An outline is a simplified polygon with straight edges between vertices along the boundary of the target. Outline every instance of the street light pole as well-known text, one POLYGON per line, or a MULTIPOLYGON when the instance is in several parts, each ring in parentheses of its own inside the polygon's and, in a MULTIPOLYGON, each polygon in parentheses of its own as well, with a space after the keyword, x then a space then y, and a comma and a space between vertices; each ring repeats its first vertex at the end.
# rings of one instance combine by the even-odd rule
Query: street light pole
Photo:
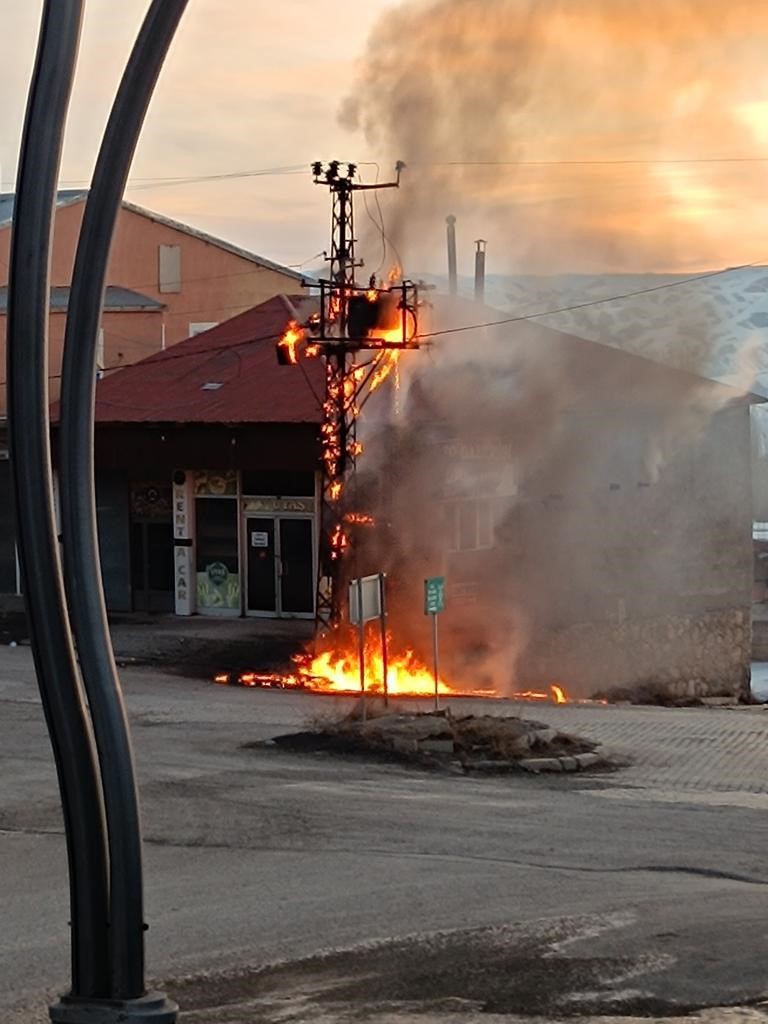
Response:
POLYGON ((61 455, 64 580, 55 528, 48 409, 48 328, 52 226, 65 121, 76 62, 83 0, 45 0, 20 154, 9 280, 7 359, 9 427, 24 594, 39 685, 58 772, 69 861, 72 940, 72 991, 49 1010, 57 1024, 116 1024, 122 1022, 173 1024, 178 1008, 162 994, 145 992, 143 897, 139 811, 129 732, 109 635, 99 564, 93 472, 93 417, 97 340, 110 244, 133 153, 158 75, 188 0, 152 0, 119 88, 98 158, 73 274, 64 355, 61 455), (70 620, 75 633, 81 677, 75 657, 70 620))
POLYGON ((60 456, 61 513, 66 594, 84 684, 87 694, 99 756, 107 824, 110 894, 110 997, 133 1003, 133 1016, 175 1015, 175 1007, 158 997, 150 1013, 147 1003, 136 1004, 145 995, 143 885, 140 815, 129 729, 108 626, 99 555, 94 472, 94 413, 98 339, 110 246, 130 167, 145 115, 169 48, 188 0, 152 0, 121 81, 100 148, 87 201, 74 266, 66 326, 62 374, 60 456))
POLYGON ((64 818, 69 867, 71 928, 72 992, 83 1000, 108 996, 108 898, 105 824, 94 740, 76 662, 66 608, 54 514, 48 414, 48 355, 49 263, 55 199, 65 120, 73 81, 82 16, 83 0, 47 0, 44 6, 21 143, 11 245, 8 298, 7 363, 8 422, 16 511, 18 550, 33 657, 56 766, 64 818))

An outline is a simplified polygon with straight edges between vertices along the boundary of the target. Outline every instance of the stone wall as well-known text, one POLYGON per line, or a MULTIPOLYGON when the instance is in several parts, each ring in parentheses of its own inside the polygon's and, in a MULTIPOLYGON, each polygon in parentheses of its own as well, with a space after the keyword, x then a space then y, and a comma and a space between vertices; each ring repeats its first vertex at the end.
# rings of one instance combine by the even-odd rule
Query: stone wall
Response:
POLYGON ((626 689, 630 691, 643 687, 664 692, 670 697, 683 699, 722 696, 744 699, 749 697, 749 671, 751 630, 749 609, 738 607, 694 615, 677 615, 617 623, 589 623, 572 625, 552 632, 538 634, 518 666, 523 678, 545 683, 563 681, 576 695, 586 696, 600 690, 626 689), (569 668, 567 681, 561 675, 565 664, 569 668))

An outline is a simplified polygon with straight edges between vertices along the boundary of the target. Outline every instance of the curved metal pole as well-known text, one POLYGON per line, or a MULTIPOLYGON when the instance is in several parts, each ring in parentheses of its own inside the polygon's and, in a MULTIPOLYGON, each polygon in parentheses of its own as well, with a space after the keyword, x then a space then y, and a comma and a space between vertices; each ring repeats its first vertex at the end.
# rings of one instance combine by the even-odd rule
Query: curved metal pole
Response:
POLYGON ((76 997, 105 997, 108 993, 108 926, 105 827, 94 745, 67 620, 54 516, 48 416, 48 352, 49 260, 56 187, 65 121, 77 55, 83 0, 45 0, 22 138, 12 234, 8 305, 7 380, 10 447, 15 488, 19 554, 32 648, 42 701, 55 759, 64 817, 69 866, 72 943, 72 992, 76 997))
POLYGON ((111 923, 110 932, 111 998, 123 1000, 139 999, 145 992, 141 827, 129 729, 110 638, 101 577, 94 486, 94 407, 97 344, 111 239, 134 152, 154 87, 188 0, 153 0, 138 36, 115 99, 96 164, 77 251, 70 294, 64 350, 61 404, 60 463, 61 509, 65 574, 69 611, 98 748, 108 830, 111 923))

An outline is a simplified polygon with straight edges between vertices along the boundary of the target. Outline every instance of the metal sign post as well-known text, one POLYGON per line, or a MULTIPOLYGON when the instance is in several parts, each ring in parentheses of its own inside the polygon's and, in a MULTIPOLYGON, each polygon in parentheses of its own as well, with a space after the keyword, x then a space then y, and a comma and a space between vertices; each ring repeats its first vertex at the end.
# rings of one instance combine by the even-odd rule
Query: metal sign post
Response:
POLYGON ((439 710, 439 660, 438 637, 438 614, 445 610, 445 577, 433 577, 425 580, 425 614, 430 615, 432 620, 433 663, 434 685, 434 703, 435 711, 439 710))
POLYGON ((365 618, 363 612, 363 582, 362 578, 357 578, 358 621, 359 657, 360 680, 362 705, 362 716, 364 722, 367 716, 365 676, 365 618))
POLYGON ((386 708, 389 704, 388 681, 388 649, 386 619, 386 602, 385 598, 386 582, 386 573, 379 573, 380 611, 381 647, 382 667, 382 678, 384 702, 386 708))
MULTIPOLYGON (((363 703, 362 718, 366 719, 365 651, 365 622, 380 619, 384 646, 386 645, 383 573, 352 579, 349 586, 349 623, 358 627, 361 696, 363 703)), ((386 677, 386 652, 383 653, 385 675, 386 677)), ((384 690, 386 700, 387 685, 385 677, 384 690)))

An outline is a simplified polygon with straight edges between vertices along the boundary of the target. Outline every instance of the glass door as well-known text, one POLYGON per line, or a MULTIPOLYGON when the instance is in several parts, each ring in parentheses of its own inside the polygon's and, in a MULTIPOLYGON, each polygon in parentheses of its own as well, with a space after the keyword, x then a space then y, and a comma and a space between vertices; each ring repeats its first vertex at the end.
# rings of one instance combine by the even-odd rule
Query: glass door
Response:
POLYGON ((249 518, 246 521, 247 597, 247 612, 269 616, 276 616, 278 612, 276 520, 272 518, 249 518))
POLYGON ((287 616, 301 616, 312 617, 314 610, 315 582, 313 548, 313 526, 311 518, 280 518, 279 523, 279 544, 280 612, 287 616))

